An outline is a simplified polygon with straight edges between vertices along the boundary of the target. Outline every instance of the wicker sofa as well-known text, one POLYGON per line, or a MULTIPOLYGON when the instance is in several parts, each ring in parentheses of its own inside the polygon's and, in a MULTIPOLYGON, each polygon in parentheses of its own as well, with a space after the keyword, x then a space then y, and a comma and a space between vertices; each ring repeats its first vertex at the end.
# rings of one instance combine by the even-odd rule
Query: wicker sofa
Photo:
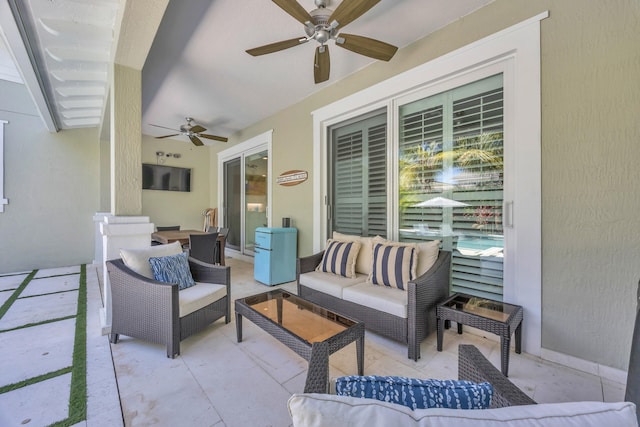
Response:
POLYGON ((359 239, 363 243, 356 264, 357 277, 353 279, 338 277, 333 274, 315 271, 323 258, 324 251, 307 257, 297 259, 297 293, 301 297, 331 310, 364 322, 367 329, 408 345, 408 358, 416 360, 420 357, 420 342, 436 329, 436 305, 449 295, 449 285, 451 252, 438 250, 436 241, 431 243, 435 249, 430 266, 423 274, 408 282, 406 291, 399 290, 375 289, 382 287, 367 285, 366 265, 371 264, 370 255, 372 242, 362 238, 334 233, 334 239, 359 239), (387 301, 380 301, 395 292, 404 293, 404 310, 386 310, 387 301), (350 298, 357 290, 360 294, 360 299, 350 298), (363 299, 362 292, 367 303, 360 303, 363 299))
POLYGON ((481 410, 432 408, 415 410, 393 403, 364 398, 326 394, 319 390, 315 393, 294 394, 288 401, 288 407, 294 426, 314 427, 336 425, 362 426, 371 427, 391 425, 437 427, 443 426, 476 427, 520 427, 539 426, 552 427, 579 426, 583 427, 608 426, 638 427, 635 404, 630 402, 574 402, 543 404, 538 405, 528 396, 506 378, 473 345, 459 345, 458 378, 478 383, 487 381, 493 385, 494 391, 490 409, 481 410))
MULTIPOLYGON (((160 344, 166 345, 167 357, 173 358, 180 353, 180 341, 202 330, 217 320, 224 317, 226 323, 230 323, 230 267, 213 265, 189 258, 189 268, 196 285, 180 291, 177 283, 166 283, 157 281, 127 266, 123 259, 109 260, 106 264, 111 286, 112 304, 112 323, 110 337, 112 343, 117 343, 120 334, 160 344)), ((144 259, 150 256, 162 256, 169 245, 161 245, 152 247, 135 255, 144 259)), ((183 250, 177 245, 176 250, 183 250)))

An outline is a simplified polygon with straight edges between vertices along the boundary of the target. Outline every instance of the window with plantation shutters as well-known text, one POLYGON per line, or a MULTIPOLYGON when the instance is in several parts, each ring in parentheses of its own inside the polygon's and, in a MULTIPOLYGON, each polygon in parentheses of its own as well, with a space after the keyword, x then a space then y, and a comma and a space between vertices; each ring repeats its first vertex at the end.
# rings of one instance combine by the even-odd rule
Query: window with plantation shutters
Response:
POLYGON ((402 240, 413 241, 441 239, 445 249, 453 250, 451 287, 453 292, 463 292, 498 299, 502 299, 503 253, 502 207, 503 203, 503 104, 502 75, 497 75, 446 92, 411 102, 399 107, 399 234, 402 240))
POLYGON ((329 230, 347 234, 366 236, 387 236, 387 170, 386 113, 355 120, 348 124, 331 128, 330 163, 330 201, 329 230))

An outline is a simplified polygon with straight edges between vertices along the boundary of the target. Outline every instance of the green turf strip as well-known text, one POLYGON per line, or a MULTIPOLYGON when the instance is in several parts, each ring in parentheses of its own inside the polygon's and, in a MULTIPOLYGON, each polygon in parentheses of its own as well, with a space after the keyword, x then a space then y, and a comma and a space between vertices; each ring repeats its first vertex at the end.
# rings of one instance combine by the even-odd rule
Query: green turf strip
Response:
POLYGON ((19 389, 23 387, 38 383, 62 375, 72 372, 72 367, 67 367, 58 370, 24 380, 17 383, 7 385, 0 387, 0 394, 19 389))
POLYGON ((23 281, 20 285, 0 308, 0 320, 4 316, 11 306, 23 291, 39 270, 33 270, 23 281))
POLYGON ((51 424, 51 426, 58 427, 62 427, 71 426, 80 422, 86 420, 86 404, 87 396, 86 373, 86 324, 87 302, 86 277, 86 265, 82 264, 81 269, 79 282, 76 327, 74 345, 71 384, 71 390, 69 402, 69 418, 51 424))

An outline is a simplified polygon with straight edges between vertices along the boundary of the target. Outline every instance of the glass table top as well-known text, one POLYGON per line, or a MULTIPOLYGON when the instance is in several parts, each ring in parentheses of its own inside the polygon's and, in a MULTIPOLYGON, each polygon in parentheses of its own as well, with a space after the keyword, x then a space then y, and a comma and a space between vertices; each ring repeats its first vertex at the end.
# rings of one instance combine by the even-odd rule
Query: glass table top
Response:
POLYGON ((265 293, 244 298, 242 301, 258 313, 283 327, 309 343, 321 342, 349 328, 358 322, 337 314, 282 290, 274 290, 265 293))
POLYGON ((520 309, 520 307, 512 304, 464 294, 456 294, 443 303, 443 306, 463 312, 478 315, 487 318, 503 322, 507 321, 513 313, 520 309))

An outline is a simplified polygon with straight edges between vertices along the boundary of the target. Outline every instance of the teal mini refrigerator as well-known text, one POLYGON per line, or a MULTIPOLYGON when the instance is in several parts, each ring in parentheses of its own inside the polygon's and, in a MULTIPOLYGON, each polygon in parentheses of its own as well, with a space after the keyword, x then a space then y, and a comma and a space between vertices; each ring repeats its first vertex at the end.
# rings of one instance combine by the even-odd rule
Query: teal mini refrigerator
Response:
POLYGON ((293 281, 296 279, 297 237, 297 228, 274 228, 260 227, 256 229, 255 240, 254 276, 255 280, 270 286, 293 281))

